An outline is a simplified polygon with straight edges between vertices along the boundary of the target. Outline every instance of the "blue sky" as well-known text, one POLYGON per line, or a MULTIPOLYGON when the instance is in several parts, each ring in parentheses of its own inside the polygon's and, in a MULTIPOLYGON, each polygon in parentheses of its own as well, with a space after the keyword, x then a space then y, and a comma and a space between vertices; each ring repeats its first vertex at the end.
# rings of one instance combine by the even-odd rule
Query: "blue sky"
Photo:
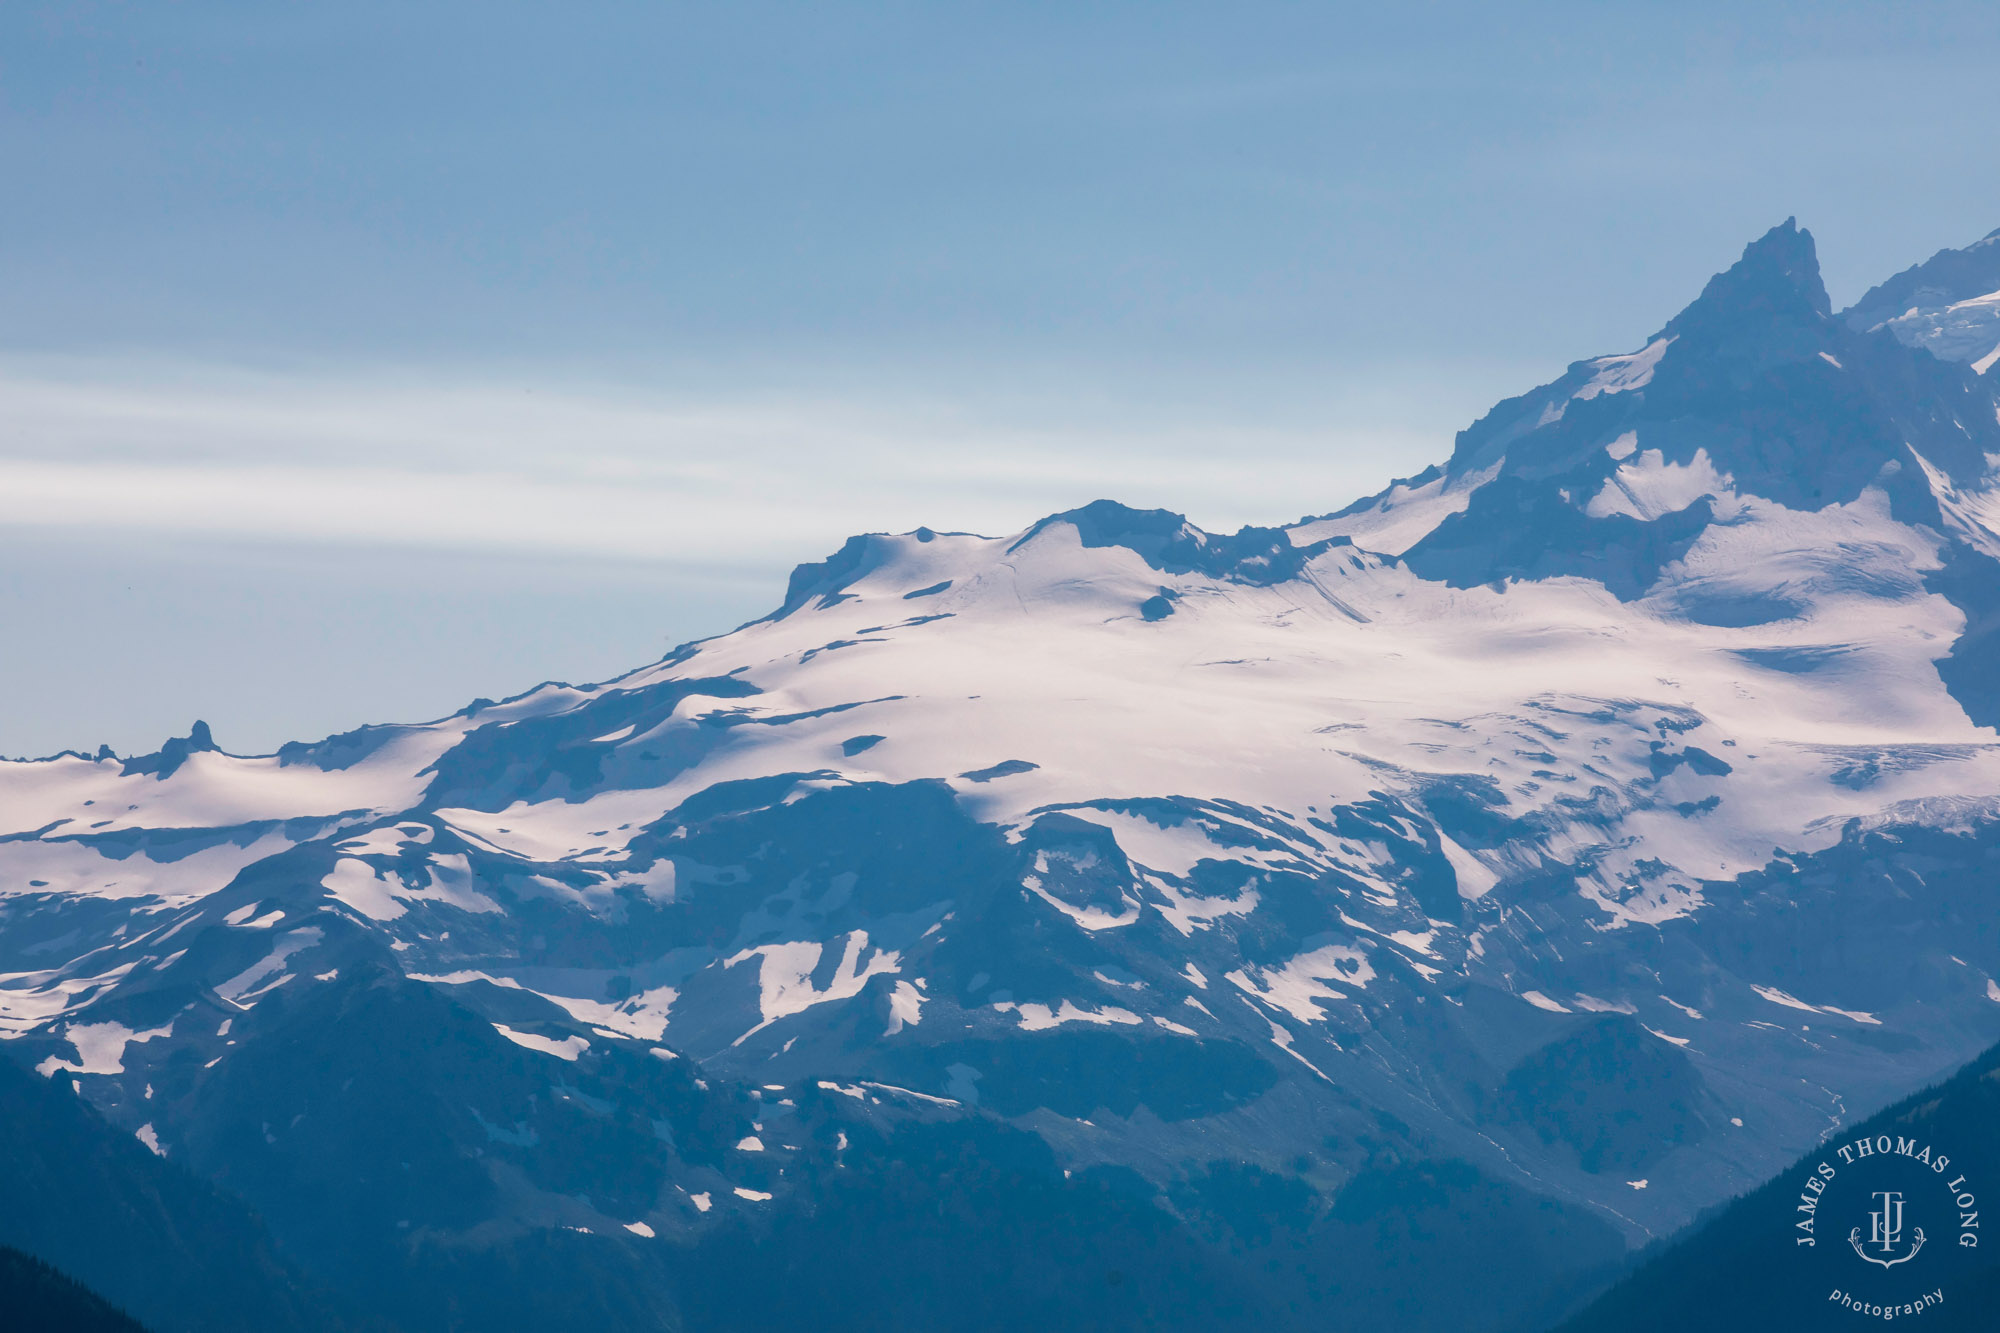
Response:
POLYGON ((431 715, 547 677, 598 678, 768 609, 788 567, 865 528, 1010 528, 1099 495, 1180 509, 1212 528, 1328 510, 1443 455, 1456 428, 1577 357, 1634 347, 1758 232, 1793 213, 1816 234, 1837 303, 1906 264, 2000 226, 2000 127, 1989 113, 2000 17, 1992 5, 368 5, 68 4, 0 9, 0 519, 0 687, 28 704, 0 720, 0 753, 99 743, 146 750, 199 714, 245 751, 370 720, 431 715))

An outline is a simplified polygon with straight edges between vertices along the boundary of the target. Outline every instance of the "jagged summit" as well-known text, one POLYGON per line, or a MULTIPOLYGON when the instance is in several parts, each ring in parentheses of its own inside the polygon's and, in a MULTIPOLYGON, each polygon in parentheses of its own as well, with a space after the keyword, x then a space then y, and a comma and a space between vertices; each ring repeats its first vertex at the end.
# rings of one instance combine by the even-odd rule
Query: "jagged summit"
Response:
POLYGON ((1779 521, 1784 515, 1828 511, 1878 493, 1901 519, 1984 543, 1981 526, 1964 522, 1960 493, 1984 490, 2000 441, 1993 394, 1977 375, 1896 339, 1832 317, 1810 234, 1790 220, 1763 235, 1638 351, 1576 362, 1561 379, 1503 403, 1461 434, 1445 469, 1392 487, 1372 500, 1291 529, 1297 542, 1344 534, 1363 547, 1400 557, 1419 574, 1460 586, 1513 579, 1589 577, 1627 600, 1646 596, 1703 549, 1736 540, 1710 536, 1716 526, 1779 521))
POLYGON ((1831 316, 1831 306, 1820 273, 1815 244, 1809 231, 1799 228, 1791 217, 1748 245, 1738 262, 1709 280, 1699 297, 1662 330, 1665 337, 1709 328, 1739 330, 1747 321, 1784 320, 1806 323, 1831 316))
MULTIPOLYGON (((155 754, 134 757, 124 762, 121 770, 128 774, 148 774, 164 777, 176 772, 192 755, 206 753, 221 753, 205 720, 195 720, 187 737, 170 738, 155 754)), ((111 758, 107 747, 99 753, 101 758, 111 758)))

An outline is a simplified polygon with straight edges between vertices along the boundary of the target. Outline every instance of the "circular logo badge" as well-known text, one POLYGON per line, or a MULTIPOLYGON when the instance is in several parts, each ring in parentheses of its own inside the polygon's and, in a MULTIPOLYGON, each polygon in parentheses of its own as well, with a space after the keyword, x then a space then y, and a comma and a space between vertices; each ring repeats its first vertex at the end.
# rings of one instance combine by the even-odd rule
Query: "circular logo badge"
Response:
POLYGON ((1964 1271, 1980 1243, 1978 1197, 1974 1182, 1952 1164, 1952 1155, 1919 1137, 1883 1133, 1835 1143, 1799 1179, 1793 1206, 1793 1245, 1809 1276, 1804 1297, 1820 1305, 1827 1327, 1855 1318, 1886 1320, 1915 1317, 1941 1310, 1951 1299, 1952 1279, 1964 1271))

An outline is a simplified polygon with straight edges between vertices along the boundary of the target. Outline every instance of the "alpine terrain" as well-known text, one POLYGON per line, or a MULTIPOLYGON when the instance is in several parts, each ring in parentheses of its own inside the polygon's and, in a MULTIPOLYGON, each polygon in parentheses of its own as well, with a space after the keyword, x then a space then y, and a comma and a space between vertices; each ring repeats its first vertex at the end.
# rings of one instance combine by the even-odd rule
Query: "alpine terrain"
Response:
POLYGON ((0 1241, 47 1258, 157 1330, 204 1326, 177 1287, 116 1281, 121 1261, 39 1231, 59 1195, 138 1188, 201 1200, 162 1224, 199 1288, 256 1287, 267 1326, 431 1330, 1302 1328, 1544 1330, 1577 1310, 1646 1246, 2000 1041, 2000 233, 1890 278, 1845 313, 1830 308, 1809 234, 1785 222, 1635 351, 1581 361, 1464 430, 1446 462, 1332 514, 1225 535, 1102 500, 998 537, 929 530, 860 536, 794 575, 771 615, 601 685, 549 684, 427 724, 375 726, 251 758, 223 752, 203 724, 149 756, 73 753, 0 766, 0 1053, 91 1123, 13 1143, 45 1191, 5 1208, 0 1241))

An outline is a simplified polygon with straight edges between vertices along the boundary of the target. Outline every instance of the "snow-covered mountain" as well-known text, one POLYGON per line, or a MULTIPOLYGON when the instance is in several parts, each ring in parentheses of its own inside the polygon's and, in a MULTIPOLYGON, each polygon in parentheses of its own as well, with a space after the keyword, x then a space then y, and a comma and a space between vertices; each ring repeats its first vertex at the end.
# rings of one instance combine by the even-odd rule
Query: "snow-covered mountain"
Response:
MULTIPOLYGON (((1834 314, 1805 231, 1774 228, 1637 352, 1584 361, 1463 431, 1449 462, 1332 515, 1226 536, 1101 500, 999 538, 929 531, 859 537, 795 575, 773 615, 600 686, 548 685, 429 724, 372 727, 257 758, 222 753, 203 726, 151 756, 73 755, 0 765, 0 1050, 49 1077, 66 1076, 114 1125, 253 1204, 294 1257, 421 1327, 487 1327, 463 1292, 596 1291, 595 1326, 783 1322, 779 1305, 705 1288, 684 1257, 737 1275, 852 1239, 852 1180, 893 1193, 916 1143, 1031 1146, 1039 1166, 995 1196, 1033 1218, 1104 1216, 1101 1237, 1172 1234, 1216 1263, 1288 1255, 1236 1317, 1285 1320, 1330 1298, 1422 1327, 1528 1327, 1621 1253, 1754 1184, 1833 1128, 1909 1092, 2000 1038, 2000 651, 2000 424, 1992 385, 1996 238, 1935 258, 1834 314)), ((953 1307, 880 1279, 872 1326, 948 1327, 953 1307)), ((1078 1319, 1106 1278, 1082 1259, 1042 1283, 1078 1319)), ((1168 1300, 1153 1325, 1229 1318, 1168 1300)))
POLYGON ((1845 316, 1852 327, 1860 329, 1886 328, 1906 345, 1923 348, 1944 360, 1967 363, 1983 375, 2000 359, 2000 230, 1963 249, 1943 251, 1870 290, 1845 316))

